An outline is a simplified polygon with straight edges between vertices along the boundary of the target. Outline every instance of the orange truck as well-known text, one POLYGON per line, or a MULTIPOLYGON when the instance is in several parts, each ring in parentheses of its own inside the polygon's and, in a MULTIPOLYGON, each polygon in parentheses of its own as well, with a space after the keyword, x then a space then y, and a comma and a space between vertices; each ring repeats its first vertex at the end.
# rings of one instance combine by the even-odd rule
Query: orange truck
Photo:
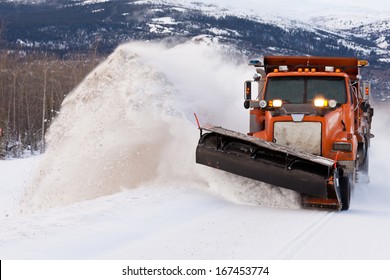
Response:
POLYGON ((368 180, 368 150, 370 145, 373 110, 369 103, 370 83, 361 79, 361 68, 369 65, 367 61, 355 58, 303 56, 265 56, 263 62, 256 60, 249 62, 256 70, 253 80, 245 81, 244 107, 249 110, 249 132, 245 134, 212 125, 200 127, 201 134, 196 151, 196 162, 239 175, 296 191, 301 194, 303 206, 344 210, 349 210, 350 204, 351 192, 357 180, 368 180), (252 97, 252 91, 256 91, 256 98, 252 97))

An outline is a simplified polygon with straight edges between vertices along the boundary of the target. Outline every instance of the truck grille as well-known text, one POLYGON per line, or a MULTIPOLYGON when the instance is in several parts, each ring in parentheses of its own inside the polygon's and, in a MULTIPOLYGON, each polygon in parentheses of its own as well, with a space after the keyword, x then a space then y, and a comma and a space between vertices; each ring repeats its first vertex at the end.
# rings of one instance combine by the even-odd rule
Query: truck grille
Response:
POLYGON ((274 142, 280 145, 285 146, 292 148, 301 152, 305 152, 317 155, 321 155, 321 122, 274 122, 274 142))

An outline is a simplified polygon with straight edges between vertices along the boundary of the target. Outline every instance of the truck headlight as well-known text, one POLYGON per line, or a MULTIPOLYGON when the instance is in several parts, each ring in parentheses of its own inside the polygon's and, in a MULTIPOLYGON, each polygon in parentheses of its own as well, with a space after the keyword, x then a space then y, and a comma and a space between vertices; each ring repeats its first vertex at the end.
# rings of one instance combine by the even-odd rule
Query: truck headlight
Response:
POLYGON ((328 100, 321 98, 316 98, 314 101, 315 108, 316 107, 327 107, 328 105, 328 100))
POLYGON ((332 99, 330 100, 329 100, 322 98, 316 98, 314 101, 315 108, 316 107, 321 107, 321 108, 325 107, 329 107, 333 109, 334 108, 337 106, 337 101, 332 99))
POLYGON ((333 150, 349 152, 352 151, 352 144, 347 142, 334 142, 332 147, 333 149, 333 150))
POLYGON ((269 106, 272 107, 281 107, 283 102, 282 101, 281 99, 273 99, 275 100, 270 100, 269 102, 269 106))

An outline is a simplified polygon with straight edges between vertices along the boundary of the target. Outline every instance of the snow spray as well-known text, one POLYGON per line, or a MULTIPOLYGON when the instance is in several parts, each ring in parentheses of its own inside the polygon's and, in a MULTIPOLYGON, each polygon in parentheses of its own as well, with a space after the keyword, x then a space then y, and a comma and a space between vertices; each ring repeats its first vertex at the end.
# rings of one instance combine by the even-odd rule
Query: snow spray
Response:
POLYGON ((171 185, 187 187, 199 187, 238 203, 274 206, 299 207, 299 197, 292 191, 284 190, 217 170, 195 164, 195 150, 199 135, 193 112, 197 113, 201 123, 211 123, 244 132, 248 129, 248 113, 242 106, 242 82, 253 75, 253 70, 242 61, 237 62, 228 55, 229 50, 206 37, 169 47, 154 43, 130 43, 120 46, 102 63, 91 72, 77 88, 66 97, 61 107, 60 114, 52 124, 46 136, 47 148, 38 167, 32 183, 27 189, 22 202, 23 207, 34 210, 69 204, 108 195, 132 188, 153 185, 171 185))

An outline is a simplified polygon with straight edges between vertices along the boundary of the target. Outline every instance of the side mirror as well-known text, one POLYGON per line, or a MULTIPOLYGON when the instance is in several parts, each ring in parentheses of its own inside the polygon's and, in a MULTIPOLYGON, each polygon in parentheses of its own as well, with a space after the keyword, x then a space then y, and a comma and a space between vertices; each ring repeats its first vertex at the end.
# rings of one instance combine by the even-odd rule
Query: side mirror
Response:
POLYGON ((365 100, 369 100, 369 96, 371 91, 371 86, 369 81, 364 81, 363 83, 363 87, 362 92, 364 101, 365 100))
POLYGON ((245 94, 244 99, 247 101, 251 100, 252 85, 252 81, 245 81, 245 94))

